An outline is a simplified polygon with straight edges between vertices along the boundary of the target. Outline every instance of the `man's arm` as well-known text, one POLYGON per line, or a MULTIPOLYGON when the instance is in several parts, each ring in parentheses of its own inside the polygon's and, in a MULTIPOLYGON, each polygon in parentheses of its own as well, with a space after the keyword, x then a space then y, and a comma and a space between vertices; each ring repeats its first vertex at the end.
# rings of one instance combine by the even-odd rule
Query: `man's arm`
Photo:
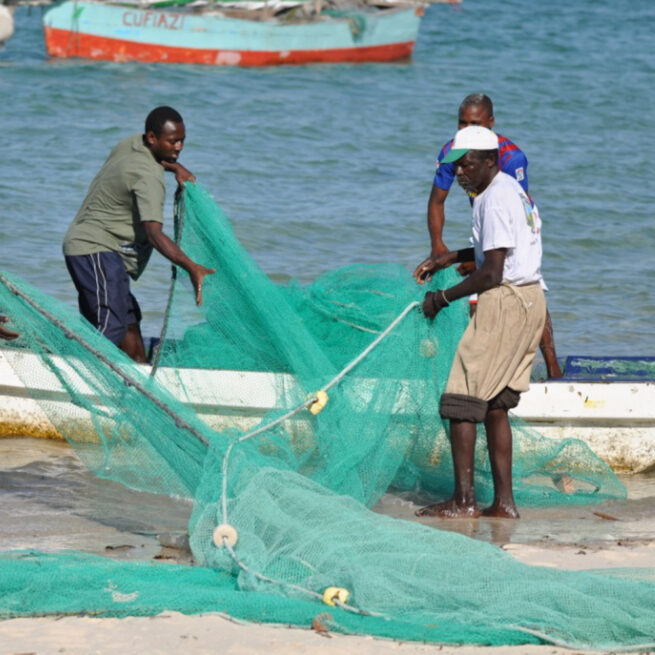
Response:
POLYGON ((428 213, 427 217, 428 227, 431 243, 431 254, 433 257, 442 254, 448 250, 443 241, 443 231, 445 220, 445 201, 449 193, 449 189, 443 189, 433 185, 428 204, 428 213))
POLYGON ((445 201, 449 193, 449 189, 443 189, 433 185, 428 203, 427 217, 427 221, 431 244, 431 255, 418 265, 413 274, 418 283, 422 284, 431 266, 438 257, 449 250, 443 241, 443 231, 445 220, 445 201))
POLYGON ((194 262, 167 236, 163 233, 162 224, 156 221, 142 221, 149 243, 165 257, 174 264, 179 266, 189 273, 194 290, 196 294, 196 305, 202 305, 202 286, 203 280, 206 275, 215 273, 216 269, 209 269, 194 262))
POLYGON ((196 179, 193 173, 187 169, 181 164, 178 162, 170 162, 162 161, 161 164, 166 170, 174 173, 179 186, 182 187, 187 180, 195 183, 196 179))
POLYGON ((453 301, 475 293, 479 294, 498 285, 502 282, 505 257, 507 252, 506 248, 493 249, 485 252, 485 258, 481 267, 477 269, 468 277, 456 285, 447 289, 434 292, 427 292, 423 302, 423 311, 428 318, 434 318, 438 312, 453 301))

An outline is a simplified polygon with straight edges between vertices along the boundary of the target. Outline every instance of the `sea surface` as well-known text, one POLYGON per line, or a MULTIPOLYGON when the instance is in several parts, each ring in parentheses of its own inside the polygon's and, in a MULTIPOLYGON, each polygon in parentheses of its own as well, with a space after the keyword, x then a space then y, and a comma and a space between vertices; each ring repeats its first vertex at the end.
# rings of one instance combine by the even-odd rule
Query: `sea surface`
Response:
MULTIPOLYGON (((516 0, 466 0, 460 5, 433 5, 427 9, 411 64, 319 65, 257 69, 54 60, 45 58, 40 9, 17 9, 15 34, 0 53, 1 144, 0 171, 0 270, 12 271, 65 302, 75 304, 75 294, 60 253, 62 237, 110 148, 121 138, 142 131, 145 116, 156 104, 171 104, 181 112, 187 125, 187 141, 181 161, 198 176, 231 218, 238 236, 263 269, 276 280, 295 278, 307 284, 324 271, 352 263, 399 262, 410 271, 428 253, 426 207, 438 150, 455 133, 458 105, 466 94, 485 91, 494 101, 497 130, 519 144, 528 155, 530 187, 544 221, 544 269, 559 355, 655 355, 654 186, 655 124, 655 1, 617 0, 527 2, 516 0)), ((144 310, 144 333, 157 334, 162 320, 170 274, 169 264, 157 253, 134 290, 144 310)), ((452 249, 467 245, 471 213, 462 191, 454 187, 447 202, 446 242, 452 249)))

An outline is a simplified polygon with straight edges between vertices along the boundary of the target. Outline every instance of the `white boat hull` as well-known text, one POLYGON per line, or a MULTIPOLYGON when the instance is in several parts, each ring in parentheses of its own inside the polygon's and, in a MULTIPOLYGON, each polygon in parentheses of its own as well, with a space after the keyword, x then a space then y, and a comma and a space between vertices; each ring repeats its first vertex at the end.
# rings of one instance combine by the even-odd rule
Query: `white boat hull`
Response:
MULTIPOLYGON (((533 383, 514 413, 546 438, 558 439, 575 438, 585 442, 616 471, 636 473, 655 469, 655 382, 582 382, 558 381, 533 383)), ((293 378, 284 375, 241 371, 161 368, 156 376, 173 395, 184 402, 193 397, 192 406, 205 421, 215 429, 234 427, 245 430, 257 424, 266 413, 275 407, 280 385, 293 385, 293 378)), ((34 354, 14 351, 0 351, 0 436, 27 436, 57 439, 63 438, 41 408, 38 400, 47 400, 51 411, 60 411, 65 422, 79 421, 81 430, 88 424, 88 414, 72 405, 57 379, 34 354), (21 365, 43 368, 43 374, 39 376, 40 388, 27 389, 16 375, 10 362, 16 358, 28 358, 34 361, 21 361, 21 365)))

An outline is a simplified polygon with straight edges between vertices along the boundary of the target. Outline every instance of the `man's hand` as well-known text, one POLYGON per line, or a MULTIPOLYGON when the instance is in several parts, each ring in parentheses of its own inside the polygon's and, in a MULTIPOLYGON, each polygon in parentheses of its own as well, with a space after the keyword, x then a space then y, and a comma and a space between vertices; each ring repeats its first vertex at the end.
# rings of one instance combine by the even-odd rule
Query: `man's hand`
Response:
POLYGON ((422 262, 414 271, 413 275, 418 284, 423 284, 427 281, 430 281, 434 272, 448 267, 455 263, 457 259, 457 251, 447 251, 436 256, 431 255, 422 262))
POLYGON ((446 300, 443 290, 438 290, 434 292, 428 291, 425 295, 422 306, 422 310, 425 316, 431 320, 435 318, 439 311, 449 304, 446 300))
POLYGON ((4 340, 13 340, 19 337, 20 335, 19 333, 9 329, 5 328, 3 324, 8 323, 10 319, 4 315, 0 315, 0 338, 4 340))
POLYGON ((202 303, 202 287, 205 276, 215 273, 217 269, 210 269, 198 264, 194 264, 194 265, 189 272, 191 280, 196 296, 196 303, 199 307, 202 303))
POLYGON ((476 265, 475 261, 468 261, 466 262, 462 262, 456 269, 459 274, 463 276, 469 275, 476 270, 476 265))
POLYGON ((196 179, 193 173, 184 167, 183 165, 178 162, 173 162, 161 161, 162 166, 167 170, 174 173, 179 186, 183 187, 185 182, 188 181, 195 183, 196 179))

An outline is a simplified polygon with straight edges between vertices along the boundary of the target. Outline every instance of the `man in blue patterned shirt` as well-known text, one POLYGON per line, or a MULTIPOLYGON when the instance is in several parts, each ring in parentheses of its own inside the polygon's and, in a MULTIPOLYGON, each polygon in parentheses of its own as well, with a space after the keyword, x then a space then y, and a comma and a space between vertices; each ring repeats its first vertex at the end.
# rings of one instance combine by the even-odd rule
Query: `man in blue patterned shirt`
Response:
MULTIPOLYGON (((441 163, 451 149, 453 141, 449 140, 442 148, 438 157, 436 172, 428 204, 428 227, 431 243, 431 254, 415 268, 414 276, 419 284, 430 279, 430 271, 435 259, 449 250, 443 241, 443 229, 445 221, 445 202, 455 177, 455 166, 451 163, 441 163)), ((493 113, 493 103, 487 95, 478 93, 467 96, 460 105, 458 115, 458 130, 474 125, 492 129, 495 121, 493 113)), ((515 178, 529 196, 527 169, 528 163, 527 158, 521 149, 504 135, 497 134, 499 149, 498 158, 499 169, 515 178)), ((540 347, 549 378, 560 378, 562 374, 556 355, 551 317, 548 312, 540 347)), ((463 274, 470 273, 473 269, 467 263, 457 269, 463 274)), ((472 299, 472 310, 474 310, 476 299, 472 299)), ((471 204, 474 197, 469 193, 471 204)))

